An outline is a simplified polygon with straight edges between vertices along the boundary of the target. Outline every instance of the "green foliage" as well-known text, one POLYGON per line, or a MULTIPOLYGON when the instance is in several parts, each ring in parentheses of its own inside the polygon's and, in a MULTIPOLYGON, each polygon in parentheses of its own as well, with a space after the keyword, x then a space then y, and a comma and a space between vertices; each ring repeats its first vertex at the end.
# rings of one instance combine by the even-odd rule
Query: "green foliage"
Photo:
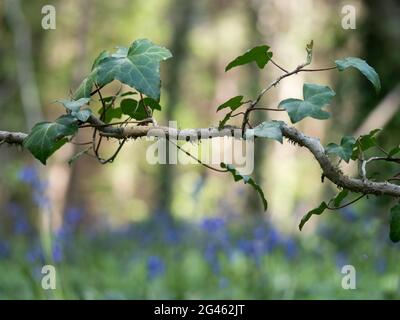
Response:
POLYGON ((265 66, 273 56, 273 53, 269 51, 270 47, 267 45, 263 45, 261 46, 257 46, 249 50, 245 53, 243 55, 239 56, 233 60, 226 66, 225 71, 227 71, 235 67, 253 62, 256 62, 257 66, 261 69, 265 67, 265 66))
POLYGON ((71 115, 82 122, 86 122, 90 116, 91 115, 91 111, 89 108, 81 109, 82 107, 90 102, 90 98, 81 98, 77 100, 68 100, 62 99, 57 101, 63 104, 66 109, 69 110, 71 115))
POLYGON ((54 122, 41 122, 35 125, 23 143, 24 147, 28 149, 33 155, 45 165, 48 158, 58 149, 68 141, 66 137, 74 135, 77 131, 78 127, 76 118, 70 115, 63 115, 54 122))
POLYGON ((399 146, 392 148, 388 153, 388 157, 392 157, 396 155, 396 154, 400 152, 400 146, 399 146))
POLYGON ((326 203, 327 202, 321 202, 321 204, 316 208, 310 211, 302 218, 300 223, 299 226, 299 230, 301 231, 307 221, 314 215, 321 215, 328 207, 326 203))
POLYGON ((232 112, 233 111, 234 111, 244 104, 243 100, 243 96, 239 95, 241 96, 236 96, 228 100, 222 104, 217 108, 217 111, 219 111, 225 108, 230 108, 232 112))
POLYGON ((335 154, 348 163, 351 158, 353 151, 354 146, 356 142, 355 138, 350 136, 345 136, 341 139, 340 146, 335 143, 331 143, 326 146, 325 150, 327 154, 335 154))
POLYGON ((310 117, 321 120, 328 119, 330 116, 330 114, 322 109, 323 107, 327 106, 335 95, 335 93, 332 89, 327 86, 323 86, 315 84, 309 84, 305 83, 303 86, 303 96, 304 100, 296 99, 292 98, 286 99, 280 102, 279 106, 288 111, 288 113, 292 123, 298 122, 304 118, 309 116, 310 117))
POLYGON ((262 201, 265 212, 266 211, 268 207, 268 203, 260 186, 249 176, 240 174, 233 166, 229 164, 221 163, 221 167, 225 169, 231 173, 233 177, 235 182, 237 182, 243 180, 245 184, 248 184, 252 186, 258 193, 262 201))
POLYGON ((350 67, 352 67, 358 69, 373 85, 377 93, 381 90, 381 84, 379 76, 375 70, 375 69, 370 66, 367 62, 359 58, 353 57, 348 57, 343 59, 335 61, 336 66, 339 71, 342 71, 350 67))
POLYGON ((335 207, 339 207, 344 199, 348 196, 350 190, 344 189, 333 199, 333 202, 335 207))
POLYGON ((369 133, 365 135, 361 135, 357 140, 355 144, 355 147, 352 154, 351 159, 355 160, 360 157, 363 152, 377 145, 376 136, 377 133, 381 131, 381 129, 374 129, 369 133))
POLYGON ((141 39, 133 42, 129 48, 125 48, 121 47, 113 54, 103 51, 96 59, 92 67, 92 71, 88 77, 84 79, 74 96, 75 100, 84 97, 89 97, 94 84, 96 84, 101 87, 115 80, 119 80, 122 83, 126 84, 149 97, 158 101, 160 98, 160 62, 172 57, 169 50, 154 44, 150 41, 146 39, 141 39))
POLYGON ((271 121, 266 121, 264 122, 252 129, 247 129, 246 132, 246 138, 257 137, 261 137, 273 139, 281 143, 283 143, 283 138, 281 128, 284 123, 283 121, 279 121, 273 120, 271 121))
POLYGON ((400 240, 400 204, 396 204, 395 206, 391 208, 391 212, 390 229, 390 235, 389 235, 392 242, 399 242, 400 240))
POLYGON ((144 98, 144 99, 139 101, 139 102, 133 99, 129 98, 128 98, 121 101, 121 107, 120 107, 123 114, 127 115, 134 119, 139 120, 143 120, 149 117, 149 116, 146 111, 145 106, 149 107, 151 111, 157 110, 161 110, 161 106, 154 100, 150 98, 144 98))

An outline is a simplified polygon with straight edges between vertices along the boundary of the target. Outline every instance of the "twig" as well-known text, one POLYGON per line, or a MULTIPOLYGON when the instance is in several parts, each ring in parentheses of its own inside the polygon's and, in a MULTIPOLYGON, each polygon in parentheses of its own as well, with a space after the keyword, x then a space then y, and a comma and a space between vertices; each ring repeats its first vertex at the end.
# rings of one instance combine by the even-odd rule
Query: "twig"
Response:
POLYGON ((351 205, 352 204, 353 204, 361 199, 366 196, 366 194, 362 194, 362 195, 353 200, 348 203, 338 207, 331 207, 327 206, 327 209, 330 210, 338 210, 346 207, 351 205))
POLYGON ((284 72, 288 73, 288 71, 276 63, 274 60, 270 59, 271 63, 275 65, 277 67, 284 72))

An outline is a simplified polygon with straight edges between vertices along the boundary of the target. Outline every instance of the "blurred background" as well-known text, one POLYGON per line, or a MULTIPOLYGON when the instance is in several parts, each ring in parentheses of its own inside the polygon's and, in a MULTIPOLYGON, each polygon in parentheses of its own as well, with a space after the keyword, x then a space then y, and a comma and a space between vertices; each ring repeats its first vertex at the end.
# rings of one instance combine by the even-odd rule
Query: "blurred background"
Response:
MULTIPOLYGON (((399 247, 388 240, 388 220, 392 199, 370 197, 340 211, 315 217, 299 233, 298 225, 302 215, 336 193, 337 189, 329 181, 321 185, 320 169, 309 153, 286 142, 282 146, 274 141, 257 141, 254 178, 263 188, 269 203, 269 211, 263 212, 258 198, 251 188, 234 182, 230 175, 211 172, 198 165, 149 165, 144 157, 148 141, 130 141, 115 162, 103 166, 90 157, 82 157, 70 166, 67 161, 82 148, 69 143, 56 153, 45 168, 22 148, 0 145, 0 298, 47 299, 143 299, 150 298, 221 299, 400 298, 399 247), (57 290, 41 289, 43 264, 54 264, 57 271, 57 290), (357 270, 357 290, 342 290, 342 266, 352 264, 357 270)), ((334 60, 349 56, 363 57, 376 69, 382 79, 382 92, 377 95, 368 81, 356 71, 313 73, 302 73, 284 80, 263 99, 263 105, 274 107, 284 98, 302 97, 302 84, 308 82, 329 85, 338 93, 329 109, 333 116, 329 121, 304 120, 296 126, 309 135, 319 137, 323 143, 338 142, 343 135, 359 135, 375 128, 385 128, 378 141, 385 149, 399 144, 400 106, 400 5, 398 1, 228 0, 121 0, 117 1, 79 0, 0 0, 0 130, 28 132, 37 121, 53 119, 64 112, 53 100, 68 97, 89 72, 93 60, 102 50, 129 45, 134 39, 147 38, 170 49, 174 57, 161 65, 163 111, 155 115, 159 123, 167 125, 169 120, 176 120, 181 128, 216 126, 223 115, 215 113, 217 106, 233 96, 242 94, 248 99, 254 98, 260 90, 280 75, 280 70, 269 64, 262 71, 250 64, 224 73, 226 64, 252 46, 263 44, 271 46, 276 62, 290 70, 305 60, 305 44, 314 39, 313 68, 332 66, 334 60), (47 3, 56 7, 56 30, 44 30, 41 25, 43 7, 47 3), (356 7, 356 30, 346 30, 341 27, 343 5, 356 7)), ((381 165, 372 169, 384 180, 395 173, 394 167, 381 165)), ((254 123, 270 118, 288 121, 287 114, 253 114, 254 123)), ((342 166, 345 173, 356 174, 355 166, 342 166)), ((86 141, 90 133, 82 132, 77 140, 86 141)), ((117 145, 111 141, 106 144, 110 151, 117 145)))

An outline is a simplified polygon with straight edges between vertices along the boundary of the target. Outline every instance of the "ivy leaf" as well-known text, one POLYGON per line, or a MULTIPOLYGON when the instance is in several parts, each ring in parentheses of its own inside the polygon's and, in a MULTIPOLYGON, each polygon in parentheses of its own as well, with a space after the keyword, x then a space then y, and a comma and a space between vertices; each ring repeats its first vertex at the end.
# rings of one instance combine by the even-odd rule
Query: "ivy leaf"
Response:
POLYGON ((273 55, 273 53, 269 51, 270 47, 267 45, 263 45, 261 46, 257 46, 249 50, 245 53, 243 55, 239 56, 232 61, 226 66, 225 71, 225 72, 229 70, 234 67, 250 63, 254 61, 260 69, 263 69, 265 65, 269 62, 273 55))
POLYGON ((263 192, 260 186, 249 176, 240 174, 233 166, 229 164, 221 163, 221 168, 226 169, 231 173, 233 177, 235 182, 243 180, 245 184, 248 184, 252 186, 258 193, 262 201, 265 212, 268 208, 268 204, 263 192))
POLYGON ((218 107, 217 112, 225 108, 230 108, 232 112, 233 111, 234 111, 244 104, 243 100, 242 102, 243 96, 239 95, 241 96, 236 96, 228 100, 222 104, 218 107))
POLYGON ((232 112, 232 111, 228 113, 227 113, 223 119, 223 121, 222 119, 219 123, 218 130, 222 130, 226 124, 229 119, 231 118, 232 112))
POLYGON ((280 102, 279 106, 288 111, 288 113, 292 123, 295 123, 299 121, 308 116, 313 118, 322 120, 330 118, 330 114, 321 109, 330 103, 335 94, 333 90, 327 86, 323 86, 314 84, 309 84, 305 83, 303 86, 303 96, 304 100, 296 99, 292 98, 284 100, 280 102))
POLYGON ((379 76, 377 73, 366 61, 359 58, 353 57, 348 57, 343 59, 335 61, 336 66, 339 71, 342 71, 350 67, 353 67, 359 70, 373 85, 374 86, 377 93, 381 90, 381 84, 379 76))
POLYGON ((255 127, 256 128, 246 130, 246 138, 257 137, 261 137, 268 138, 276 140, 281 143, 283 143, 283 139, 281 130, 282 124, 285 122, 281 121, 271 120, 273 121, 266 121, 255 127))
POLYGON ((92 111, 90 109, 86 108, 81 110, 77 112, 76 113, 75 111, 71 112, 71 115, 82 122, 86 122, 92 113, 92 111))
POLYGON ((375 129, 370 131, 370 133, 365 135, 361 135, 357 140, 351 158, 352 160, 356 160, 362 152, 367 150, 377 145, 377 143, 376 138, 377 140, 376 134, 382 130, 380 129, 375 129))
MULTIPOLYGON (((106 123, 110 123, 113 119, 120 119, 123 113, 120 107, 116 108, 108 107, 106 110, 103 121, 106 123)), ((99 114, 102 114, 104 110, 102 106, 99 110, 99 114)))
POLYGON ((326 146, 325 150, 327 154, 335 154, 348 163, 352 155, 354 146, 356 142, 355 138, 351 136, 344 136, 341 140, 340 146, 335 143, 330 143, 326 146))
POLYGON ((71 111, 75 111, 75 112, 79 111, 82 106, 87 104, 89 103, 91 99, 89 98, 81 98, 77 100, 68 100, 64 99, 58 100, 56 101, 59 102, 63 104, 65 108, 71 111))
POLYGON ((54 122, 41 122, 36 124, 32 129, 29 135, 24 139, 23 146, 26 148, 39 160, 45 165, 48 158, 58 149, 68 141, 67 136, 72 136, 78 131, 78 127, 76 118, 70 115, 63 115, 54 122))
POLYGON ((396 146, 398 147, 395 147, 388 152, 388 157, 392 157, 398 153, 400 152, 400 146, 396 146))
POLYGON ((321 215, 328 207, 326 203, 327 202, 321 202, 321 204, 316 208, 310 211, 302 218, 300 223, 299 226, 300 231, 301 231, 306 222, 313 216, 311 215, 321 215))
POLYGON ((145 98, 139 101, 139 102, 133 99, 129 98, 122 100, 120 105, 122 113, 131 117, 137 120, 143 120, 149 117, 149 116, 146 111, 145 106, 149 107, 152 111, 157 110, 161 110, 161 106, 158 103, 158 102, 150 98, 145 98))
POLYGON ((173 56, 168 49, 159 46, 146 39, 141 39, 133 42, 129 48, 120 47, 114 54, 104 52, 95 60, 92 71, 88 77, 82 82, 74 96, 76 98, 89 97, 93 86, 95 83, 100 86, 104 86, 114 80, 118 80, 122 83, 126 84, 149 97, 159 102, 160 94, 160 62, 173 56))
POLYGON ((339 207, 343 200, 348 196, 349 192, 349 190, 345 189, 344 189, 333 199, 334 205, 335 207, 339 207))
POLYGON ((390 240, 395 243, 400 241, 400 204, 398 204, 391 208, 390 233, 390 240))

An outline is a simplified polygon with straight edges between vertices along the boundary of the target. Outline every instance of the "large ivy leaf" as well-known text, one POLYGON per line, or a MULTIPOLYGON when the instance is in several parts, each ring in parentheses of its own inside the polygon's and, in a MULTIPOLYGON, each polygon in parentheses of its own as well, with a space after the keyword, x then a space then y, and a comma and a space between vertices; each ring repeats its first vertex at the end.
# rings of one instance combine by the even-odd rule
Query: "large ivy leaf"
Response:
POLYGON ((247 129, 245 134, 246 138, 257 137, 261 137, 268 138, 276 140, 281 143, 283 143, 283 139, 282 135, 281 128, 284 123, 283 121, 279 121, 273 120, 271 121, 266 121, 264 122, 252 129, 247 129))
POLYGON ((120 47, 113 55, 103 51, 93 64, 92 71, 88 77, 84 79, 74 96, 75 99, 85 97, 89 97, 93 86, 95 83, 100 86, 106 85, 114 80, 117 80, 134 88, 138 91, 155 100, 158 101, 160 97, 160 62, 173 56, 168 49, 159 46, 146 39, 141 39, 133 42, 129 48, 120 47))
POLYGON ((399 146, 392 148, 388 153, 388 157, 392 157, 398 153, 400 152, 400 146, 399 146))
POLYGON ((399 242, 400 240, 400 204, 398 204, 391 208, 390 233, 390 238, 392 242, 399 242))
POLYGON ((222 104, 217 108, 217 111, 219 111, 225 108, 230 108, 232 112, 233 111, 234 111, 244 104, 243 100, 243 96, 239 95, 241 96, 236 96, 228 100, 222 104))
POLYGON ((221 167, 228 170, 232 175, 234 179, 235 182, 243 180, 245 184, 249 184, 250 185, 256 190, 259 195, 261 199, 263 204, 264 210, 267 210, 268 206, 267 200, 266 200, 263 192, 260 186, 249 176, 240 174, 233 166, 229 164, 221 163, 221 167))
POLYGON ((335 93, 332 89, 327 86, 323 86, 314 84, 309 84, 305 83, 303 86, 303 96, 304 100, 296 99, 292 98, 284 100, 280 102, 279 106, 288 111, 288 113, 292 123, 296 123, 297 122, 308 116, 313 118, 322 120, 330 118, 330 114, 322 109, 323 107, 327 106, 335 95, 335 93))
POLYGON ((377 139, 376 134, 382 130, 380 129, 373 129, 375 130, 371 130, 367 135, 362 135, 356 140, 355 147, 352 154, 351 158, 352 160, 356 160, 361 154, 363 152, 377 145, 377 139))
POLYGON ((257 46, 249 50, 245 53, 243 55, 239 56, 232 61, 226 66, 225 71, 227 71, 234 67, 246 64, 253 62, 256 62, 257 66, 262 69, 269 61, 272 57, 273 53, 269 51, 270 47, 267 45, 263 45, 261 46, 257 46))
POLYGON ((377 73, 366 61, 359 58, 353 57, 348 57, 343 59, 335 61, 336 66, 339 71, 342 71, 350 67, 353 67, 359 70, 373 85, 374 86, 376 91, 379 92, 381 88, 381 84, 379 76, 377 73))
POLYGON ((310 211, 302 218, 300 223, 299 226, 300 231, 301 231, 307 221, 314 215, 321 215, 328 207, 326 203, 327 202, 321 202, 321 204, 316 208, 310 211))
POLYGON ((356 142, 355 138, 351 136, 345 136, 341 139, 340 146, 335 143, 330 143, 326 146, 325 150, 327 154, 335 154, 348 163, 352 155, 354 146, 356 142))
POLYGON ((32 129, 29 135, 24 139, 23 146, 26 148, 39 160, 45 165, 48 158, 67 141, 66 137, 74 135, 77 131, 78 127, 76 118, 70 115, 63 115, 54 122, 41 122, 36 124, 32 129))

